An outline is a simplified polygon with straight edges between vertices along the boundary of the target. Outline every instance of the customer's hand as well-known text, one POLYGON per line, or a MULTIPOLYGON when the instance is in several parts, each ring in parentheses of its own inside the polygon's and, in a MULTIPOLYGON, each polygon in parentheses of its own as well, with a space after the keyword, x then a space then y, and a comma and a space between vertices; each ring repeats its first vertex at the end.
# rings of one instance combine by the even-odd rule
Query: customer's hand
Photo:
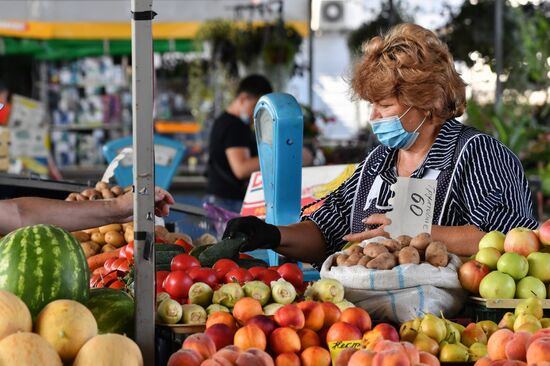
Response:
MULTIPOLYGON (((133 194, 132 190, 131 190, 116 198, 115 201, 117 208, 116 213, 121 221, 128 221, 132 219, 133 211, 133 194)), ((167 216, 169 213, 170 206, 175 203, 172 195, 165 190, 159 187, 155 187, 155 195, 154 199, 155 203, 155 208, 154 208, 156 216, 167 216)))
POLYGON ((361 221, 367 225, 378 226, 373 229, 368 229, 368 228, 361 232, 357 233, 352 233, 345 235, 342 239, 349 242, 358 242, 369 239, 379 236, 389 237, 389 234, 385 231, 385 227, 390 224, 391 224, 391 220, 384 214, 374 214, 366 218, 361 221))
POLYGON ((246 216, 229 220, 222 238, 232 238, 240 236, 244 236, 245 240, 240 250, 243 251, 251 251, 257 249, 273 249, 280 245, 281 237, 279 229, 274 225, 268 224, 254 216, 246 216))

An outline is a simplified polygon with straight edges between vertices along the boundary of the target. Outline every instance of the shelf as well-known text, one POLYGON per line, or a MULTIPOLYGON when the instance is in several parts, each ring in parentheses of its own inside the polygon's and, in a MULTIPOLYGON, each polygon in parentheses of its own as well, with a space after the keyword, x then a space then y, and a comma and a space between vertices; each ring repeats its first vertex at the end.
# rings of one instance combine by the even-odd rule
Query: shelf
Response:
POLYGON ((52 129, 58 131, 83 131, 100 129, 107 130, 122 130, 126 128, 131 129, 131 125, 123 125, 117 124, 107 125, 103 124, 91 125, 84 125, 72 124, 70 125, 52 125, 52 129))

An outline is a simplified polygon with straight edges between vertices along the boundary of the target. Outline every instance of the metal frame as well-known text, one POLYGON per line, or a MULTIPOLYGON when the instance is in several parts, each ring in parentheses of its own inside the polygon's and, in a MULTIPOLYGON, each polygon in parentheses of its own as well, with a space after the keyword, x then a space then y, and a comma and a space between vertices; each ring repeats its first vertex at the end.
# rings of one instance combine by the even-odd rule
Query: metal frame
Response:
POLYGON ((133 171, 134 195, 135 281, 135 318, 136 340, 141 350, 145 365, 155 365, 155 291, 154 210, 154 165, 153 132, 153 54, 152 31, 152 4, 153 0, 131 0, 132 20, 132 71, 133 151, 134 167, 133 171), (143 17, 150 13, 149 19, 143 17))

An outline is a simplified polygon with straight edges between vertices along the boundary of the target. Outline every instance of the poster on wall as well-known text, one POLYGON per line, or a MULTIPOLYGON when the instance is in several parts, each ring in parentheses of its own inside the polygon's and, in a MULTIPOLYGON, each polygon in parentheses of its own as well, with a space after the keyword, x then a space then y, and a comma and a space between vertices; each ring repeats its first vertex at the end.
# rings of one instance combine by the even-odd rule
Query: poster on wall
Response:
MULTIPOLYGON (((323 203, 322 199, 341 185, 347 179, 352 175, 358 165, 354 164, 343 164, 339 165, 308 167, 302 168, 302 180, 301 207, 308 205, 313 204, 306 209, 306 214, 314 211, 323 203)), ((262 180, 261 172, 255 172, 251 176, 240 214, 243 216, 252 215, 265 219, 266 212, 262 180)))

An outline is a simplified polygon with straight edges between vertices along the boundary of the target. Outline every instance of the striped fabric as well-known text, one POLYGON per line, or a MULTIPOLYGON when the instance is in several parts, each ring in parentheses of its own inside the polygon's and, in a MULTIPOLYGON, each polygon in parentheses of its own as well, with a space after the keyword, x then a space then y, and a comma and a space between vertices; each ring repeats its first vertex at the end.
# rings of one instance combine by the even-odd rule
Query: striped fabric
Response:
MULTIPOLYGON (((423 164, 410 176, 414 178, 422 178, 426 169, 435 169, 443 172, 450 169, 452 173, 449 187, 437 187, 442 207, 434 214, 433 225, 458 226, 473 224, 483 231, 499 230, 505 233, 515 227, 521 226, 534 229, 539 225, 534 217, 530 190, 520 161, 507 147, 494 138, 463 125, 455 120, 448 120, 443 125, 423 164)), ((327 243, 326 256, 338 251, 345 243, 341 238, 350 232, 353 201, 361 174, 380 175, 383 181, 378 204, 382 206, 387 205, 390 197, 390 185, 396 181, 396 165, 397 150, 378 145, 361 163, 351 177, 327 197, 321 207, 309 216, 303 216, 302 220, 310 219, 317 224, 324 236, 327 243), (363 173, 363 166, 368 163, 363 173)), ((322 263, 314 263, 318 269, 322 263)))

